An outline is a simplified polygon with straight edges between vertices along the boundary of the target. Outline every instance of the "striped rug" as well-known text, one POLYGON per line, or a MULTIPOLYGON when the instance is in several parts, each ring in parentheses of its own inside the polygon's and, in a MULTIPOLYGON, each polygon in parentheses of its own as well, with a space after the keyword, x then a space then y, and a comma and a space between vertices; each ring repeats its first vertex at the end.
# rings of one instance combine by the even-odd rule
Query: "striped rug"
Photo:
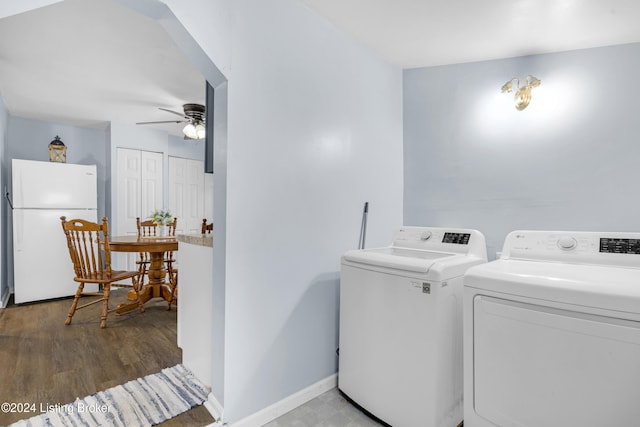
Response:
POLYGON ((100 426, 139 427, 156 425, 203 403, 207 397, 206 387, 187 369, 180 364, 156 373, 94 394, 66 405, 50 405, 47 412, 29 419, 16 422, 10 427, 56 427, 79 426, 96 427, 100 426))

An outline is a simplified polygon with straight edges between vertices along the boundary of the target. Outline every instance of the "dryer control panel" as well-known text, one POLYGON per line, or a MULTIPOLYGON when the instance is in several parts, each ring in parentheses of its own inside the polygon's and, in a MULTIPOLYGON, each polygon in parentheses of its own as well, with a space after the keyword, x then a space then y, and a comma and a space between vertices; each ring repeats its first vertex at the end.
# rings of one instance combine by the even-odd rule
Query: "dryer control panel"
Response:
POLYGON ((529 260, 541 260, 591 264, 624 266, 640 268, 640 233, 606 232, 539 231, 524 230, 519 230, 510 233, 506 238, 501 258, 529 260))
POLYGON ((600 237, 600 252, 607 253, 627 254, 631 254, 640 255, 640 239, 632 238, 616 238, 600 237))

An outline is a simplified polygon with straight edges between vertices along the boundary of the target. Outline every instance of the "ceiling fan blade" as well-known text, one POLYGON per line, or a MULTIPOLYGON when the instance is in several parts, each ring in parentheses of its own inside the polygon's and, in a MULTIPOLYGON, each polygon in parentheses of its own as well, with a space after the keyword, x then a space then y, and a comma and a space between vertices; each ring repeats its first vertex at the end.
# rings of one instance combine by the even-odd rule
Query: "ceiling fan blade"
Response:
POLYGON ((188 118, 184 113, 180 113, 175 111, 160 107, 158 107, 159 109, 173 114, 178 115, 184 118, 188 118))
POLYGON ((175 121, 171 120, 173 121, 160 121, 144 122, 140 122, 136 123, 137 125, 152 124, 173 123, 177 123, 175 124, 183 123, 187 122, 187 120, 183 120, 175 121))

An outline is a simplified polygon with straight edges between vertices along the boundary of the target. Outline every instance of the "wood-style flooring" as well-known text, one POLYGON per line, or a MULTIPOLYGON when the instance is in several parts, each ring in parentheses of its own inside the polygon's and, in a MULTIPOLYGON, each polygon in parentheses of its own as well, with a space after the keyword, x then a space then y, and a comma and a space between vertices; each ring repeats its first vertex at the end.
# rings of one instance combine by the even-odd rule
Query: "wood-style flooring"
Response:
MULTIPOLYGON (((51 301, 20 305, 9 304, 8 308, 0 310, 0 403, 7 402, 35 404, 38 412, 34 413, 7 413, 0 411, 0 427, 39 414, 40 405, 62 405, 91 394, 161 370, 181 362, 181 351, 176 345, 177 323, 176 310, 166 311, 166 301, 159 299, 149 301, 143 314, 137 310, 117 317, 114 312, 109 314, 106 329, 99 329, 99 318, 100 304, 93 305, 76 312, 71 325, 65 326, 64 322, 72 299, 61 299, 51 301)), ((168 427, 187 426, 205 426, 215 421, 203 405, 161 424, 168 427)), ((110 307, 126 300, 126 288, 111 291, 110 307)))

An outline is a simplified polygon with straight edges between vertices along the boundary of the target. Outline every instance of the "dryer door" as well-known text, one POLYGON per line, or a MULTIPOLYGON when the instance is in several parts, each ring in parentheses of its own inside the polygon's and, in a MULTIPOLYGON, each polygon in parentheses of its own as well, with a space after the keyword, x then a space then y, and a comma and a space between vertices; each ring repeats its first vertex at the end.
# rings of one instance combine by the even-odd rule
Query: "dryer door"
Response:
POLYGON ((640 394, 640 322, 583 313, 577 305, 575 312, 485 296, 477 295, 473 303, 474 332, 473 394, 475 412, 495 425, 537 427, 570 426, 589 427, 636 425, 640 417, 638 398, 640 394))

